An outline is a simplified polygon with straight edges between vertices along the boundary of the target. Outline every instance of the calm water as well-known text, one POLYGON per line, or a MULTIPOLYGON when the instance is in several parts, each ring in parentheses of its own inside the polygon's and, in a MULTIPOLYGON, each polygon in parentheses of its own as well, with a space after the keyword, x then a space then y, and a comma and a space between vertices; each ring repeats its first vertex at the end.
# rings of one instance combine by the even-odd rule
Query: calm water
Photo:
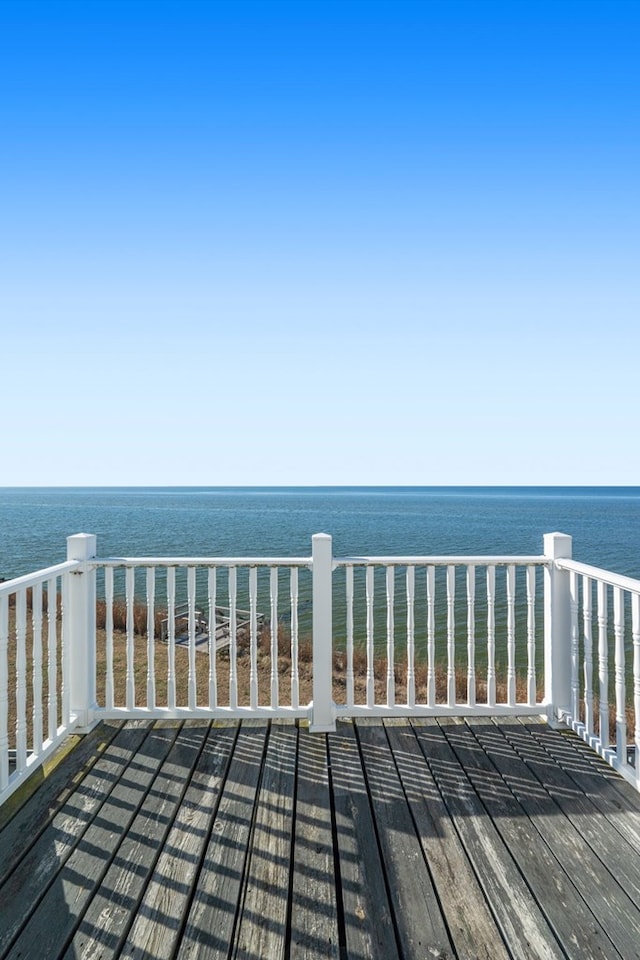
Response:
POLYGON ((335 555, 364 554, 541 553, 543 533, 558 530, 573 535, 575 558, 640 578, 640 487, 583 488, 459 488, 321 488, 0 488, 0 577, 13 577, 66 559, 65 536, 78 532, 96 533, 100 556, 189 555, 233 556, 252 555, 309 555, 311 535, 317 531, 333 534, 335 555))

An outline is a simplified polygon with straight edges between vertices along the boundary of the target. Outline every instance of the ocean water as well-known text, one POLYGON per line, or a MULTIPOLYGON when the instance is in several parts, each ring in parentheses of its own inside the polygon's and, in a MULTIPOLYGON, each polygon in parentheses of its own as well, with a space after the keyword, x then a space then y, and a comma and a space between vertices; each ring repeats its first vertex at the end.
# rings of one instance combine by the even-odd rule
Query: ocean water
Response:
POLYGON ((65 560, 67 536, 81 531, 97 534, 99 556, 309 556, 312 533, 323 532, 333 535, 335 555, 516 554, 541 554, 543 533, 556 530, 573 535, 575 559, 640 578, 640 487, 469 487, 155 488, 0 488, 0 577, 10 578, 65 560))

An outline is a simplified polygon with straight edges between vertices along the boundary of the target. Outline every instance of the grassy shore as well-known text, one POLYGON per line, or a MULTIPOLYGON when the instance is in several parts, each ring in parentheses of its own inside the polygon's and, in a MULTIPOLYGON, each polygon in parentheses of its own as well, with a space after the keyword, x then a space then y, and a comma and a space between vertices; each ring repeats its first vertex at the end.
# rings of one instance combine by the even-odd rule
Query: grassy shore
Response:
MULTIPOLYGON (((312 698, 312 645, 309 638, 303 638, 298 642, 297 676, 294 675, 290 634, 286 628, 280 626, 277 639, 278 655, 276 665, 279 704, 292 705, 292 691, 297 684, 298 704, 307 704, 312 698)), ((149 668, 149 646, 146 634, 147 622, 146 608, 140 604, 134 609, 133 672, 136 706, 146 706, 149 668)), ((126 704, 127 662, 126 606, 117 602, 114 606, 113 661, 114 701, 117 707, 126 704)), ((259 704, 270 705, 273 676, 270 627, 266 625, 259 630, 255 662, 259 704)), ((238 705, 249 705, 252 674, 251 654, 248 631, 238 631, 236 668, 238 705)), ((107 640, 104 604, 97 604, 97 703, 105 703, 107 668, 107 640)), ((156 704, 167 704, 167 679, 169 671, 169 644, 157 638, 152 645, 156 704)), ((184 706, 188 701, 189 667, 189 649, 179 642, 175 647, 175 678, 177 703, 184 706)), ((196 651, 195 659, 196 696, 198 705, 207 705, 212 678, 207 652, 196 651)), ((216 687, 218 704, 229 704, 230 661, 228 648, 222 648, 216 655, 216 687)), ((361 704, 366 703, 367 657, 365 648, 357 647, 353 652, 354 701, 361 704)), ((347 657, 343 649, 333 652, 333 697, 338 704, 346 702, 347 657)), ((9 741, 14 739, 16 712, 16 644, 10 640, 8 662, 9 684, 9 741)), ((377 656, 372 664, 376 703, 387 703, 387 662, 385 656, 377 656)), ((398 661, 394 666, 395 699, 399 703, 406 702, 407 663, 398 650, 398 661)), ((415 697, 417 704, 427 701, 427 664, 419 660, 415 667, 415 697)), ((436 664, 436 703, 445 704, 447 697, 446 662, 436 664)), ((26 643, 26 677, 31 678, 33 654, 33 628, 31 615, 27 618, 26 643)), ((467 683, 465 671, 461 667, 456 678, 456 700, 462 704, 467 701, 467 683)), ((486 702, 486 677, 480 674, 476 677, 476 703, 486 702)), ((516 700, 526 702, 526 678, 519 675, 516 679, 516 700)), ((33 691, 29 683, 26 692, 26 708, 29 731, 32 723, 33 691)), ((506 685, 503 679, 497 681, 497 702, 506 702, 506 685)), ((15 637, 15 609, 9 611, 10 637, 15 637)), ((45 668, 41 703, 46 706, 48 693, 45 668)), ((58 661, 56 682, 60 707, 61 671, 58 661)), ((629 705, 626 719, 632 731, 634 720, 633 711, 629 705)), ((610 704, 612 730, 615 720, 615 708, 610 704)), ((160 633, 159 625, 162 614, 157 613, 155 629, 160 633)), ((46 621, 43 631, 43 646, 46 635, 46 621)), ((60 629, 59 615, 56 626, 60 629)))

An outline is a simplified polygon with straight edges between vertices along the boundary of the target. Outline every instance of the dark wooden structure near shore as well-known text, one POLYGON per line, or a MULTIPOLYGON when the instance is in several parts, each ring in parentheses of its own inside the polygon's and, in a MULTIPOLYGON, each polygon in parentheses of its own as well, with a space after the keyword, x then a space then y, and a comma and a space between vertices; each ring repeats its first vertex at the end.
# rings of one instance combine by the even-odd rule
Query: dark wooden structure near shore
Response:
POLYGON ((335 734, 310 733, 305 724, 257 720, 238 722, 106 722, 78 742, 66 757, 0 807, 0 958, 137 958, 143 960, 178 958, 382 958, 491 958, 590 958, 631 960, 640 954, 640 796, 574 736, 531 719, 341 721, 335 734))

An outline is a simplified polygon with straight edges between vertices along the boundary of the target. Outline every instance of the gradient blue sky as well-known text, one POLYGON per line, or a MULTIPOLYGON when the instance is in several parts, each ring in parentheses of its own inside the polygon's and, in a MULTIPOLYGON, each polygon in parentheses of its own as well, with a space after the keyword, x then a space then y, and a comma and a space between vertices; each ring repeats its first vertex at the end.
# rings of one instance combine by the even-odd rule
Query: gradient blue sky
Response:
POLYGON ((396 1, 392 2, 216 2, 0 0, 0 312, 1 485, 206 484, 640 484, 638 427, 640 362, 640 2, 396 1))

